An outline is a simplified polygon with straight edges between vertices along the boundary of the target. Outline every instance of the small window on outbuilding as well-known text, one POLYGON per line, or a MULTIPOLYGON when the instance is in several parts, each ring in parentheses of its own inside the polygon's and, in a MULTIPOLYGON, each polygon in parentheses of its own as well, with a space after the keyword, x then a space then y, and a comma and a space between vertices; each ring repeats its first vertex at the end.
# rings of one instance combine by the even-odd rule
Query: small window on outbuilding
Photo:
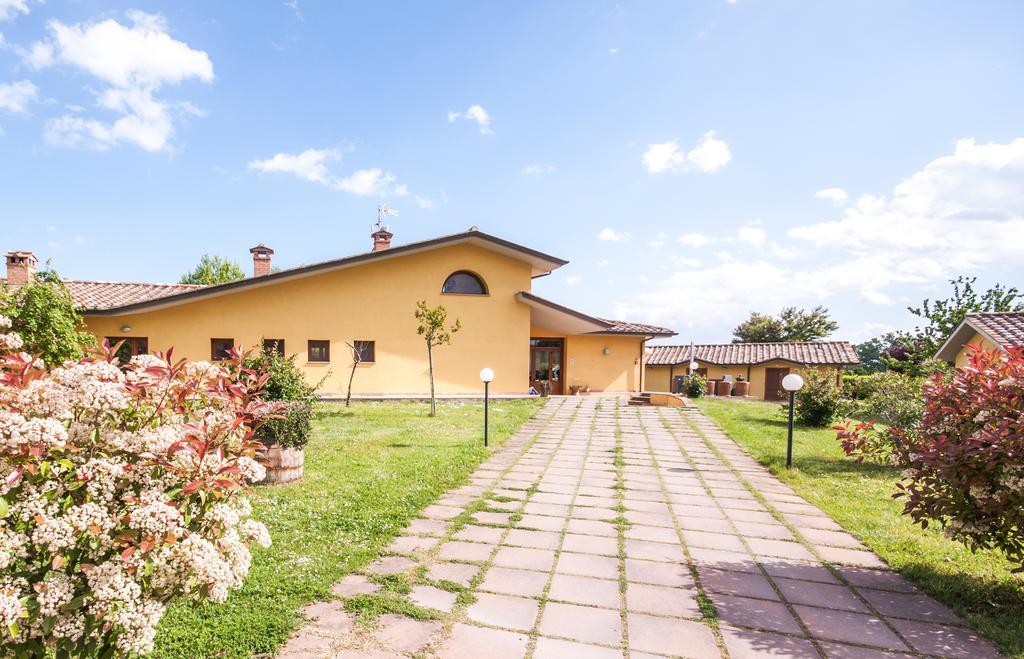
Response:
POLYGON ((326 363, 330 361, 330 342, 327 340, 308 340, 308 354, 307 358, 309 362, 326 363))
POLYGON ((481 278, 475 274, 467 271, 457 271, 448 276, 442 288, 442 293, 447 294, 476 295, 487 295, 487 289, 485 284, 481 278))
POLYGON ((281 356, 285 356, 285 343, 284 339, 265 339, 263 341, 263 351, 267 353, 276 353, 281 356))
POLYGON ((375 341, 358 340, 353 342, 353 346, 358 355, 358 361, 361 363, 371 363, 375 362, 375 341))
POLYGON ((117 352, 118 359, 122 365, 127 364, 132 357, 148 353, 148 337, 106 337, 108 344, 112 347, 120 343, 122 343, 117 352))
POLYGON ((234 340, 230 338, 211 338, 211 360, 217 361, 224 360, 231 358, 229 352, 234 348, 234 340))

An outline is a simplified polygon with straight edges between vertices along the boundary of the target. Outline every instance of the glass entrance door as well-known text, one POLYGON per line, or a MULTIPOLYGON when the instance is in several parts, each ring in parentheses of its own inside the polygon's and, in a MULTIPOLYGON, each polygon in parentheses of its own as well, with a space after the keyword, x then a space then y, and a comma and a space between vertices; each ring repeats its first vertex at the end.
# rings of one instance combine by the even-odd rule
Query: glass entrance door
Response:
POLYGON ((530 356, 530 385, 540 391, 555 395, 563 395, 563 361, 564 345, 562 339, 546 339, 532 338, 530 356))

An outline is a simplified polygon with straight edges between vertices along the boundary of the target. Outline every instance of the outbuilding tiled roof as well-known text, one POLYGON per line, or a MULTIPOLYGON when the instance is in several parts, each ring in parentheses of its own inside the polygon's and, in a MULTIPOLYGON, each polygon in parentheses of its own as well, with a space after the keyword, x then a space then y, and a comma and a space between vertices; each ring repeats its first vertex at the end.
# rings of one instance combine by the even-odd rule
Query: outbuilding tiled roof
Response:
POLYGON ((662 327, 632 322, 601 318, 601 320, 609 324, 610 328, 601 333, 630 334, 667 337, 674 336, 677 332, 662 327))
POLYGON ((67 280, 65 283, 77 307, 90 310, 109 309, 136 303, 148 301, 184 292, 200 289, 203 285, 181 284, 161 284, 67 280))
POLYGON ((1024 312, 991 312, 987 313, 968 314, 967 319, 976 329, 990 337, 1002 347, 1019 346, 1024 346, 1024 312))
MULTIPOLYGON (((698 344, 693 346, 694 358, 700 362, 721 365, 736 365, 757 364, 777 360, 783 360, 800 364, 858 364, 859 360, 851 344, 844 341, 816 342, 698 344)), ((664 366, 688 363, 691 358, 691 345, 678 345, 676 346, 651 346, 647 361, 647 365, 664 366)))

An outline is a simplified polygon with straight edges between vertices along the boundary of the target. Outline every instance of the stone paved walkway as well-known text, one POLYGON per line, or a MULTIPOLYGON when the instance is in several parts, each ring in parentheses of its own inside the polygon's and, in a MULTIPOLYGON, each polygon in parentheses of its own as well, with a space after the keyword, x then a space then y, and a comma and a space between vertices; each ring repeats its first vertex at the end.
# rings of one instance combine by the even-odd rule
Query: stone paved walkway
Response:
POLYGON ((954 614, 895 573, 815 507, 802 500, 749 457, 712 422, 694 409, 627 407, 623 399, 572 397, 554 398, 475 473, 470 484, 449 493, 427 508, 363 575, 350 575, 334 587, 338 600, 311 605, 306 611, 312 620, 281 652, 285 657, 439 657, 456 659, 708 657, 906 657, 911 656, 998 657, 995 647, 961 624, 954 614), (433 621, 387 613, 372 628, 357 623, 344 609, 344 599, 371 593, 433 610, 433 621), (391 574, 392 591, 380 591, 381 575, 391 574), (408 594, 395 594, 394 583, 411 584, 408 594))

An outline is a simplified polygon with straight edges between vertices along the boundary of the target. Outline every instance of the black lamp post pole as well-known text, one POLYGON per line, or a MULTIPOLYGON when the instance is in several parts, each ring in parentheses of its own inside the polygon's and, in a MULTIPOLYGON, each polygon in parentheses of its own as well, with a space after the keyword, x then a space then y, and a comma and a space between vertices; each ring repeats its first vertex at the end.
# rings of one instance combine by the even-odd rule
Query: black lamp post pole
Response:
POLYGON ((792 468, 793 437, 794 423, 794 409, 795 391, 789 391, 788 429, 786 468, 792 468))
POLYGON ((485 418, 484 441, 485 448, 488 446, 489 420, 489 382, 485 382, 485 395, 484 399, 485 405, 485 418))

